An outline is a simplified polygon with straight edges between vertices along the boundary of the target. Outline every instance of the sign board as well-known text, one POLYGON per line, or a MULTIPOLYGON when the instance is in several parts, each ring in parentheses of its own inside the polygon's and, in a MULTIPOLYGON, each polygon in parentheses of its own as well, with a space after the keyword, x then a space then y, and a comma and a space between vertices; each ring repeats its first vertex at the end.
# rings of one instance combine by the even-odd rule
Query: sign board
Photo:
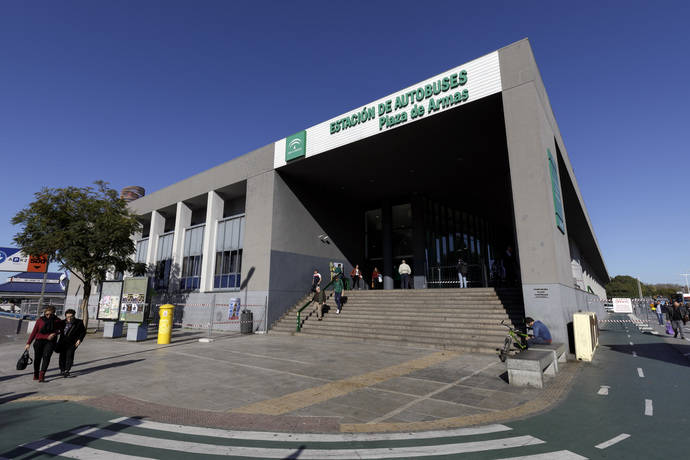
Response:
POLYGON ((133 277, 131 278, 125 278, 123 284, 119 321, 141 323, 148 321, 149 305, 149 279, 146 277, 133 277))
POLYGON ((43 273, 47 272, 48 261, 46 256, 27 256, 17 248, 0 247, 0 271, 28 272, 43 273))
POLYGON ((102 283, 96 319, 101 320, 108 320, 117 321, 119 317, 123 281, 106 281, 102 283))
POLYGON ((549 298, 549 288, 533 288, 534 296, 534 298, 545 298, 543 299, 549 298))
POLYGON ((632 313, 632 303, 630 298, 613 298, 612 300, 614 313, 632 313))
POLYGON ((279 168, 298 158, 307 158, 402 126, 406 126, 415 122, 465 105, 472 102, 502 91, 499 57, 496 51, 379 99, 369 103, 280 140, 274 144, 274 168, 279 168))

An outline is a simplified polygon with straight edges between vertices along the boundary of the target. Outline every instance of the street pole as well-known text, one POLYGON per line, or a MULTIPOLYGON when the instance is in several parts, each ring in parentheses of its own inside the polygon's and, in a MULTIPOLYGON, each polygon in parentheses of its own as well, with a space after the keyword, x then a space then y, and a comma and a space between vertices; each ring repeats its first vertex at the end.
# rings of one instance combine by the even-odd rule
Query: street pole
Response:
POLYGON ((642 299, 642 293, 641 284, 638 276, 637 280, 638 290, 639 298, 642 299))
POLYGON ((685 276, 686 284, 686 293, 690 293, 690 287, 688 283, 688 278, 690 275, 690 274, 686 273, 684 273, 680 275, 683 276, 685 276))
POLYGON ((44 272, 42 284, 41 291, 38 308, 37 315, 40 316, 41 309, 43 305, 43 302, 46 284, 47 278, 47 269, 46 272, 44 272))

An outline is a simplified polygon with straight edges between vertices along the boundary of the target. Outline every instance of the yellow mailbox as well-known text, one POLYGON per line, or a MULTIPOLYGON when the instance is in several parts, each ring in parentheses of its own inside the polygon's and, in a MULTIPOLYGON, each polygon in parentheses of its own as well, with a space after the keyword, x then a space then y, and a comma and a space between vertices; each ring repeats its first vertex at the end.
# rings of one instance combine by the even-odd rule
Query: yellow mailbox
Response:
POLYGON ((159 324, 157 344, 170 344, 172 327, 174 306, 170 304, 166 304, 159 307, 159 324))

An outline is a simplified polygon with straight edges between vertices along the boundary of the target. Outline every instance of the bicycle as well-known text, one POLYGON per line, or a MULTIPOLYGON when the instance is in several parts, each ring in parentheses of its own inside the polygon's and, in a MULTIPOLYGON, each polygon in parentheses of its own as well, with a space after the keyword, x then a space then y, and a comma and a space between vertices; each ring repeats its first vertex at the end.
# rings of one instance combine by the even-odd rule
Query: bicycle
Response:
POLYGON ((528 348, 527 339, 529 336, 521 331, 507 324, 506 325, 503 319, 500 323, 508 329, 508 335, 504 341, 503 347, 497 350, 499 353, 499 358, 501 362, 505 362, 513 346, 521 350, 524 350, 528 348))

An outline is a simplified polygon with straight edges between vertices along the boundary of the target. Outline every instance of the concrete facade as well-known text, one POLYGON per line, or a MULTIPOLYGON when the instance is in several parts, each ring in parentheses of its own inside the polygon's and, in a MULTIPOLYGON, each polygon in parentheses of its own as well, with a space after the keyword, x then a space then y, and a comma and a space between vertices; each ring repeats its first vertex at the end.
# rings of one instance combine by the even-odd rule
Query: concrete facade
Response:
MULTIPOLYGON (((315 267, 329 281, 329 261, 343 262, 346 274, 359 259, 349 260, 348 255, 361 251, 363 235, 357 209, 348 214, 333 205, 333 197, 325 196, 317 188, 301 187, 294 175, 289 178, 273 165, 276 142, 131 202, 130 207, 144 222, 143 236, 150 238, 146 261, 150 264, 156 261, 157 240, 166 228, 174 229, 173 262, 178 274, 182 266, 185 229, 196 224, 205 224, 200 290, 185 295, 186 302, 224 302, 238 295, 257 312, 267 303, 269 326, 307 292, 311 273, 315 267), (239 211, 247 218, 242 244, 241 290, 214 288, 217 223, 239 211)), ((603 315, 601 301, 608 276, 571 164, 529 44, 525 39, 498 50, 502 91, 492 102, 502 109, 495 130, 505 134, 513 221, 501 223, 513 229, 526 313, 551 325, 555 341, 566 341, 568 324, 576 310, 591 310, 603 315), (564 209, 565 231, 561 231, 555 223, 552 186, 547 161, 547 148, 557 163, 564 209)), ((423 258, 425 253, 424 222, 421 212, 415 211, 413 281, 416 288, 426 287, 423 258)), ((384 288, 392 288, 391 241, 383 241, 384 288)), ((418 124, 384 132, 378 139, 392 139, 393 133, 401 133, 432 122, 426 119, 418 124)), ((390 201, 384 201, 382 218, 384 233, 390 235, 390 201)), ((342 147, 337 152, 325 151, 318 160, 347 156, 342 147)), ((412 210, 423 210, 423 199, 414 192, 412 210)), ((316 164, 317 158, 306 158, 293 164, 316 164)), ((370 146, 379 141, 357 141, 370 146)), ((451 111, 469 111, 461 105, 451 111)), ((75 295, 77 288, 70 285, 71 295, 75 295)), ((474 107, 485 103, 480 98, 474 107)))

